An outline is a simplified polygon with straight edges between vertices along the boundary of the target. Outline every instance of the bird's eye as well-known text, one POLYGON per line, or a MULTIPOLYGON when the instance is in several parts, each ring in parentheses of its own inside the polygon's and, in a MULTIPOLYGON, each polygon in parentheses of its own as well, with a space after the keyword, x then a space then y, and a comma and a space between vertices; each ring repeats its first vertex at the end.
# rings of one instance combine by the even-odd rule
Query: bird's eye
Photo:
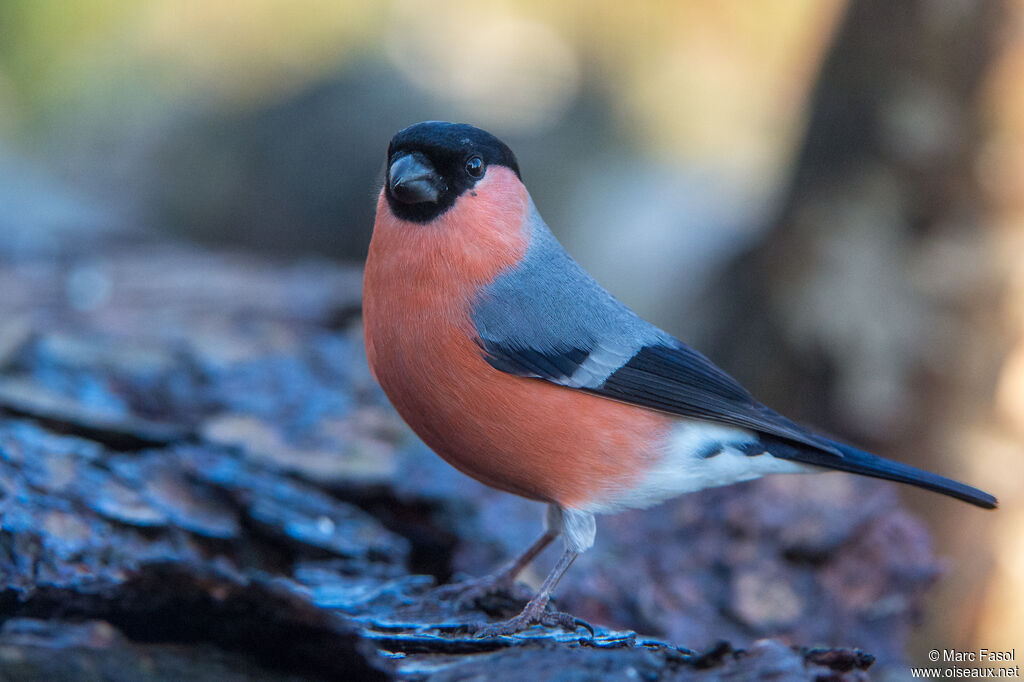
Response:
POLYGON ((484 170, 484 163, 480 156, 471 156, 466 162, 465 169, 468 175, 474 178, 478 178, 482 177, 484 170))

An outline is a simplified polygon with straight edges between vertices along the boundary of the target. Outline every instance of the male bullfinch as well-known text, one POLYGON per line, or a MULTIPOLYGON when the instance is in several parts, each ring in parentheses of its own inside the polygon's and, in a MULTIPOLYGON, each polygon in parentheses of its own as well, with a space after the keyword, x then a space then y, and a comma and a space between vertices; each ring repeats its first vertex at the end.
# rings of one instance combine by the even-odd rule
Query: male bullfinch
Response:
POLYGON ((507 585, 553 540, 561 535, 566 549, 536 595, 517 618, 480 630, 482 636, 509 634, 536 624, 574 626, 572 617, 544 610, 553 589, 575 558, 595 542, 595 514, 653 505, 676 495, 777 473, 844 471, 911 484, 992 509, 996 498, 970 486, 864 452, 816 433, 772 411, 701 354, 641 318, 607 292, 565 252, 539 215, 523 182, 515 156, 505 144, 487 132, 465 124, 425 122, 403 129, 391 140, 364 277, 363 306, 366 350, 372 372, 401 416, 429 447, 458 469, 487 485, 547 504, 545 532, 526 553, 474 589, 507 585))

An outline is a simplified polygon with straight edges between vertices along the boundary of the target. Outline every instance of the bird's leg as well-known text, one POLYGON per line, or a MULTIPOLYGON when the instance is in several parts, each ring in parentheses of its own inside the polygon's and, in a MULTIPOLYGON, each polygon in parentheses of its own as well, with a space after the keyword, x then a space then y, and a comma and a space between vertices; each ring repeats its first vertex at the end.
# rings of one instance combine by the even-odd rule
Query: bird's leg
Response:
POLYGON ((438 589, 435 594, 442 599, 455 597, 458 603, 465 603, 481 597, 503 591, 512 588, 519 574, 545 549, 559 536, 559 530, 552 528, 546 528, 544 532, 527 550, 517 557, 511 560, 493 574, 479 578, 471 579, 444 586, 438 589))
POLYGON ((476 637, 489 637, 512 634, 526 629, 536 624, 562 627, 571 631, 582 625, 593 634, 593 629, 586 623, 566 613, 545 610, 552 593, 560 579, 579 554, 593 545, 596 532, 596 525, 593 513, 561 507, 555 503, 548 506, 545 521, 545 529, 555 529, 565 542, 565 550, 555 566, 545 579, 538 593, 525 607, 519 615, 505 622, 481 627, 476 632, 476 637))
POLYGON ((546 529, 542 534, 524 553, 510 561, 495 574, 495 579, 500 582, 512 583, 524 569, 545 549, 559 536, 558 530, 546 529))
POLYGON ((484 638, 514 634, 537 624, 562 627, 571 631, 582 625, 593 633, 592 628, 584 622, 566 613, 545 611, 546 606, 557 583, 580 553, 567 547, 560 559, 544 581, 537 595, 528 603, 520 614, 505 622, 482 627, 476 631, 475 637, 484 638))

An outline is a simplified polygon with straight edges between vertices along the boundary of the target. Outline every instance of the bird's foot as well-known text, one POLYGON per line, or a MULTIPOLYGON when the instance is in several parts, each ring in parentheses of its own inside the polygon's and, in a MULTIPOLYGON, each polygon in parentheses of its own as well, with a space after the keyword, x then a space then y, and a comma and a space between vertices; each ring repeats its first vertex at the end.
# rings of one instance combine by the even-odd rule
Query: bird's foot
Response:
POLYGON ((479 626, 473 634, 477 638, 483 639, 515 634, 528 629, 535 625, 540 625, 544 627, 559 628, 572 632, 581 627, 587 630, 593 639, 595 630, 589 623, 564 612, 543 610, 543 606, 537 609, 532 601, 520 614, 504 622, 479 626))

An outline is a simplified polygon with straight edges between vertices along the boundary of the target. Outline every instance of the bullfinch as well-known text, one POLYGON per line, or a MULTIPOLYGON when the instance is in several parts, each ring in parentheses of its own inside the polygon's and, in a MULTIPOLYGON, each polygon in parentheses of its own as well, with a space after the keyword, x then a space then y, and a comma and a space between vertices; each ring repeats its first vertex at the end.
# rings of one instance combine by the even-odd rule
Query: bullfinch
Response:
POLYGON ((511 634, 536 624, 574 627, 577 620, 545 608, 553 589, 575 558, 594 544, 597 514, 650 506, 681 494, 778 473, 843 471, 910 484, 993 509, 997 499, 973 487, 856 449, 797 424, 758 402, 745 388, 701 354, 637 315, 601 287, 561 246, 534 207, 511 149, 493 135, 464 123, 423 122, 399 131, 389 143, 386 180, 380 193, 364 277, 363 304, 365 342, 370 369, 399 414, 430 448, 459 470, 492 487, 547 504, 544 533, 520 558, 466 589, 471 592, 509 585, 528 563, 559 536, 565 550, 536 595, 516 618, 478 630, 480 636, 511 634))

